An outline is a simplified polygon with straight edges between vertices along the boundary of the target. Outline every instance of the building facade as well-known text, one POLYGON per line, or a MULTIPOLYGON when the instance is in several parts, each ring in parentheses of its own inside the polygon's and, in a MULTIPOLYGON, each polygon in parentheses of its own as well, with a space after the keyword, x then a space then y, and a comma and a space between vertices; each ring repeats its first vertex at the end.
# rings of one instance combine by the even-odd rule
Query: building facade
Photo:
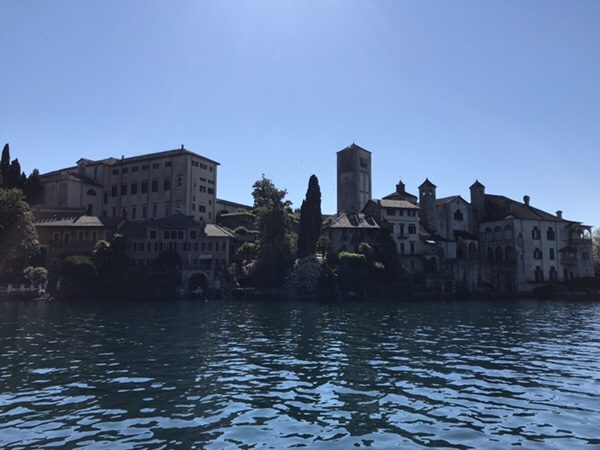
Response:
POLYGON ((219 163, 187 150, 183 146, 179 149, 132 157, 110 158, 95 161, 83 158, 79 160, 75 166, 43 174, 41 178, 44 189, 44 207, 61 207, 84 208, 89 216, 118 217, 133 221, 144 221, 160 219, 179 213, 192 216, 196 220, 201 220, 207 223, 214 222, 216 215, 217 171, 219 163))
POLYGON ((371 176, 371 152, 353 143, 353 144, 337 152, 337 213, 346 212, 359 213, 371 198, 372 181, 371 176))

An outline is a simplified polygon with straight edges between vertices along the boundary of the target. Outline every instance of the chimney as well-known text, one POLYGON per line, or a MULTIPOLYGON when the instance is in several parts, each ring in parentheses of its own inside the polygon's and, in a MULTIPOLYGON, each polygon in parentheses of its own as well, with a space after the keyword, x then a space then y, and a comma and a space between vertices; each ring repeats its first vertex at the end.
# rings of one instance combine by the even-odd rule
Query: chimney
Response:
POLYGON ((181 148, 181 150, 184 150, 184 146, 182 143, 181 148))
POLYGON ((563 216, 562 218, 563 214, 563 211, 559 210, 557 211, 556 212, 556 216, 560 219, 562 220, 563 216))
POLYGON ((121 160, 124 160, 125 156, 124 158, 124 155, 121 155, 121 160))
POLYGON ((530 206, 530 197, 529 195, 525 195, 523 198, 523 201, 526 206, 530 206))

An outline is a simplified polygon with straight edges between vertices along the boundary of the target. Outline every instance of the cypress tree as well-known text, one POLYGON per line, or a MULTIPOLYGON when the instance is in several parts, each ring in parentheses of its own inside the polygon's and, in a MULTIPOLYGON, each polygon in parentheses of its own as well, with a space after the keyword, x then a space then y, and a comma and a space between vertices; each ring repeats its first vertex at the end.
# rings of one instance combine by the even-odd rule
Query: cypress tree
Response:
POLYGON ((10 163, 10 154, 9 145, 10 144, 6 143, 3 148, 0 163, 0 177, 1 181, 0 186, 6 187, 8 174, 10 163))
POLYGON ((303 200, 300 212, 300 218, 298 238, 298 258, 302 258, 316 254, 316 245, 320 235, 322 219, 321 208, 321 194, 318 179, 314 174, 310 178, 305 200, 303 200))
POLYGON ((34 169, 25 182, 24 190, 28 203, 34 205, 40 203, 42 199, 43 195, 43 188, 39 172, 37 169, 34 169))
POLYGON ((10 164, 8 168, 4 183, 6 188, 15 188, 19 187, 20 180, 21 174, 21 168, 18 159, 14 159, 10 164))

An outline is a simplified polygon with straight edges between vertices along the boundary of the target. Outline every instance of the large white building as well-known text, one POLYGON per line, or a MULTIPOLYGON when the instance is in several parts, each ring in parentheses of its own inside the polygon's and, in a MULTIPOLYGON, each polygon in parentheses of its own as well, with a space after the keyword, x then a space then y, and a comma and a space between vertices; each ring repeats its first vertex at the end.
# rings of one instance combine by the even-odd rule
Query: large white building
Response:
POLYGON ((131 221, 144 221, 168 217, 176 213, 180 213, 208 223, 214 222, 216 213, 217 170, 219 163, 181 147, 180 149, 166 151, 125 158, 108 158, 101 160, 80 159, 74 166, 41 175, 44 189, 44 207, 57 207, 84 208, 90 216, 111 217, 121 217, 131 221))

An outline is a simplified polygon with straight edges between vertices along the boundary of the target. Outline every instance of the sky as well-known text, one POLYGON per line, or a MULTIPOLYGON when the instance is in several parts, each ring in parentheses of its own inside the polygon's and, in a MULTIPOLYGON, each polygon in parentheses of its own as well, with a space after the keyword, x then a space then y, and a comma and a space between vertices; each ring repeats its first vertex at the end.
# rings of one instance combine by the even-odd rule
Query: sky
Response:
POLYGON ((299 208, 311 174, 319 176, 324 214, 336 212, 336 152, 354 142, 372 152, 374 198, 393 192, 400 178, 413 194, 426 176, 436 184, 438 197, 458 194, 469 200, 469 186, 477 179, 486 185, 486 192, 520 199, 529 194, 532 205, 551 212, 563 209, 565 218, 600 227, 600 2, 594 0, 384 1, 290 0, 222 1, 139 0, 67 1, 0 0, 0 145, 7 141, 26 173, 37 167, 42 173, 73 165, 77 159, 129 156, 177 148, 182 146, 221 163, 218 174, 218 197, 250 204, 252 185, 263 174, 288 191, 288 198, 299 208))

